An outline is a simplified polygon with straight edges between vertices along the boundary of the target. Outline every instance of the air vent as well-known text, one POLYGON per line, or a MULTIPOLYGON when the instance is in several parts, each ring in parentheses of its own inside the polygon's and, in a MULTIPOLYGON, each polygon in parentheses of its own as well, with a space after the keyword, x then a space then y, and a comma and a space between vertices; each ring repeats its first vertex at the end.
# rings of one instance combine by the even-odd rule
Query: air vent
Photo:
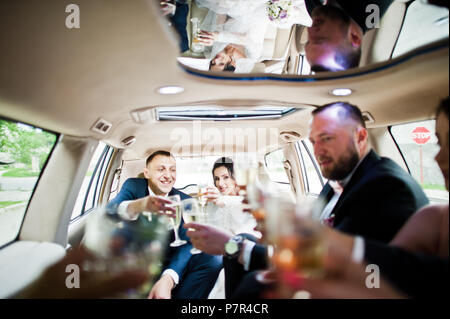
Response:
POLYGON ((292 131, 284 131, 280 133, 280 138, 282 141, 290 143, 290 142, 294 142, 299 140, 301 136, 299 133, 292 131))
POLYGON ((368 112, 362 112, 362 115, 364 120, 366 124, 371 124, 375 123, 375 121, 372 115, 368 112))
POLYGON ((108 133, 112 126, 112 123, 100 118, 100 119, 95 122, 95 123, 91 128, 92 131, 105 135, 108 133))
POLYGON ((121 141, 122 146, 126 147, 130 146, 135 143, 136 139, 136 137, 134 136, 130 136, 126 138, 121 141))

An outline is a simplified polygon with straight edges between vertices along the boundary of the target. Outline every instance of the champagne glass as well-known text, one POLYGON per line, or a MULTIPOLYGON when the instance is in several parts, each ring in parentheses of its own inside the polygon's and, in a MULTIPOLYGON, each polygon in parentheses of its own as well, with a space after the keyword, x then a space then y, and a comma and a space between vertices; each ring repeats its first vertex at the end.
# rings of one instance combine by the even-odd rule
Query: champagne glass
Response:
MULTIPOLYGON (((196 200, 192 198, 188 198, 190 199, 186 199, 181 202, 181 209, 183 218, 185 222, 186 223, 202 223, 204 220, 204 215, 200 210, 198 204, 196 200)), ((191 254, 200 254, 202 251, 194 247, 190 250, 191 254)), ((194 229, 190 229, 188 230, 195 231, 194 229)))
POLYGON ((246 195, 247 185, 252 183, 255 181, 257 173, 257 162, 256 158, 254 154, 240 154, 236 157, 234 167, 235 174, 235 178, 236 182, 240 189, 239 194, 242 195, 246 195))
POLYGON ((326 248, 323 236, 323 229, 319 222, 315 221, 310 217, 314 206, 314 202, 308 199, 297 202, 297 204, 285 198, 275 197, 268 200, 267 217, 267 226, 268 240, 274 247, 274 253, 272 259, 273 264, 279 271, 298 272, 303 276, 314 277, 321 276, 326 248))
POLYGON ((172 242, 170 244, 171 247, 178 247, 183 245, 187 243, 187 241, 185 240, 181 240, 178 233, 181 222, 181 209, 180 211, 181 200, 179 195, 172 195, 174 196, 169 196, 168 198, 171 202, 171 204, 166 204, 167 207, 171 207, 175 208, 175 218, 170 218, 173 227, 175 238, 176 239, 172 242))
POLYGON ((201 210, 204 215, 205 212, 205 208, 207 201, 206 192, 207 194, 207 184, 205 183, 199 183, 198 186, 198 202, 201 206, 201 210))
POLYGON ((192 27, 192 33, 193 37, 192 42, 192 46, 191 48, 194 53, 200 53, 204 51, 204 45, 198 42, 199 40, 200 27, 199 26, 200 20, 196 17, 191 19, 192 27))
POLYGON ((146 217, 141 217, 137 220, 133 222, 128 222, 121 220, 116 211, 101 206, 94 209, 88 218, 86 226, 86 231, 83 240, 83 244, 86 248, 94 257, 94 259, 86 261, 80 266, 87 271, 94 272, 101 276, 106 273, 111 274, 119 273, 126 270, 145 270, 149 275, 149 280, 139 288, 134 290, 130 290, 118 297, 127 298, 146 298, 154 282, 158 277, 162 269, 162 260, 165 253, 167 238, 167 218, 160 216, 153 216, 151 223, 146 217))
POLYGON ((325 229, 322 225, 317 217, 319 212, 324 205, 323 200, 316 199, 305 197, 298 198, 295 210, 295 229, 298 239, 298 243, 296 251, 301 257, 297 266, 297 268, 304 276, 315 277, 320 277, 324 275, 324 269, 323 265, 327 249, 325 238, 325 229))

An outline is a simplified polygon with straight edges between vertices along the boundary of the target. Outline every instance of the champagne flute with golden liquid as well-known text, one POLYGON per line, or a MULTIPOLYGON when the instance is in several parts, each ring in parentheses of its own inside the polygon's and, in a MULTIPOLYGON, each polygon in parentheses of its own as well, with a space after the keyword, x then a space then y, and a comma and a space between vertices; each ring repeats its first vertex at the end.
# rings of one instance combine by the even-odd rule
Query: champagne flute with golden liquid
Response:
POLYGON ((319 277, 323 275, 323 265, 327 247, 325 243, 323 226, 319 222, 312 219, 311 214, 314 204, 312 200, 303 199, 294 204, 289 204, 281 202, 272 203, 273 206, 272 210, 278 207, 276 216, 272 212, 268 214, 269 218, 269 227, 273 227, 270 232, 270 241, 275 243, 274 254, 272 260, 276 268, 280 271, 295 272, 302 276, 311 277, 319 277))
POLYGON ((172 242, 170 244, 171 247, 178 247, 183 245, 187 243, 187 241, 185 240, 181 240, 178 233, 181 222, 181 218, 182 218, 180 206, 181 204, 181 200, 179 195, 172 195, 174 196, 169 196, 168 198, 171 202, 171 204, 167 204, 166 206, 175 208, 176 211, 175 218, 170 218, 173 227, 175 238, 176 239, 172 242))
POLYGON ((238 154, 235 159, 234 169, 235 173, 235 179, 238 186, 240 190, 239 193, 240 195, 245 196, 247 192, 247 186, 255 181, 257 173, 258 166, 257 165, 256 154, 244 153, 246 154, 238 154))
MULTIPOLYGON (((189 198, 182 201, 181 204, 182 215, 185 223, 203 223, 205 220, 204 215, 199 208, 198 203, 198 201, 193 198, 189 198)), ((202 251, 194 247, 190 250, 191 254, 200 254, 202 251)), ((195 231, 194 229, 190 229, 188 230, 195 231)))

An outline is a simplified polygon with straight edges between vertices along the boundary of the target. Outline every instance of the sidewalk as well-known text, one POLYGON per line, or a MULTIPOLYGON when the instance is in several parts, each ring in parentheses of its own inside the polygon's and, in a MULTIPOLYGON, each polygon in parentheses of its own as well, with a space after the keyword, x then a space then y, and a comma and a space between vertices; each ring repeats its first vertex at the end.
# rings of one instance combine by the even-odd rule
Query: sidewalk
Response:
POLYGON ((0 202, 3 201, 28 201, 31 195, 31 191, 0 191, 0 202))

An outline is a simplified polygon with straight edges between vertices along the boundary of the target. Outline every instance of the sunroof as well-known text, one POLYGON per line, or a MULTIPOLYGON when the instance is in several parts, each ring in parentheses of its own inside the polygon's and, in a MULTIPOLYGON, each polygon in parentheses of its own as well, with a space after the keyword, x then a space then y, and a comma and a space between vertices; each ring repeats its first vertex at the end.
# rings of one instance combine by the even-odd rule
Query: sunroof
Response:
POLYGON ((255 119, 279 119, 298 110, 300 108, 273 106, 261 106, 238 109, 238 108, 227 109, 217 106, 178 106, 174 107, 160 107, 156 108, 156 119, 160 121, 193 120, 203 120, 226 121, 255 119))

